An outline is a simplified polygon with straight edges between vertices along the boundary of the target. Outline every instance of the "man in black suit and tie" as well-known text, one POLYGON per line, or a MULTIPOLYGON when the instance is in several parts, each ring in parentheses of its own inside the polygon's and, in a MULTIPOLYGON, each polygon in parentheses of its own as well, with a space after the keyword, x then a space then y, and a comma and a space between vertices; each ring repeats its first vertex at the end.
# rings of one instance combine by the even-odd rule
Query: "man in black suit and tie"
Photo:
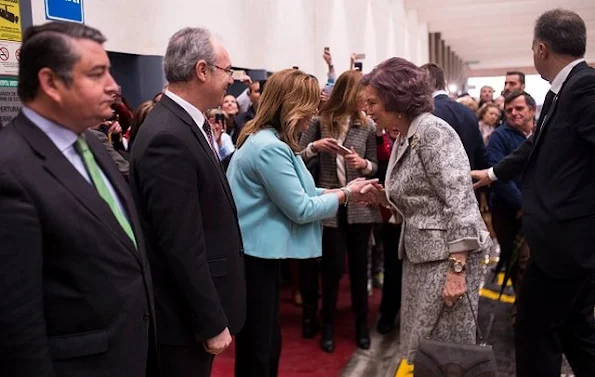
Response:
POLYGON ((21 51, 18 93, 24 108, 0 133, 0 372, 3 376, 34 377, 48 376, 57 377, 93 376, 141 377, 158 371, 150 355, 155 353, 154 317, 151 279, 139 220, 126 183, 102 144, 88 129, 111 116, 111 109, 118 87, 109 72, 110 62, 102 45, 106 38, 97 30, 80 24, 52 22, 25 30, 21 51))
POLYGON ((484 143, 478 125, 478 121, 474 114, 468 107, 453 100, 449 96, 446 90, 446 82, 444 72, 440 66, 434 63, 427 63, 421 67, 428 72, 429 78, 434 91, 433 95, 434 99, 434 109, 433 114, 447 122, 458 134, 462 142, 470 162, 471 169, 483 169, 488 167, 484 143))
POLYGON ((560 373, 562 354, 566 355, 576 377, 594 376, 595 370, 595 151, 595 69, 588 66, 583 58, 586 48, 586 29, 584 21, 574 12, 557 9, 545 13, 538 18, 534 32, 533 51, 535 67, 542 77, 551 83, 551 89, 547 96, 534 134, 510 155, 489 170, 472 172, 473 177, 479 180, 475 187, 497 180, 509 181, 522 173, 522 204, 524 232, 531 251, 531 260, 523 279, 515 331, 517 376, 558 377, 560 373))
POLYGON ((245 317, 245 290, 243 248, 235 204, 225 174, 217 156, 216 147, 211 129, 204 115, 207 109, 219 106, 222 102, 228 86, 233 82, 230 59, 226 50, 205 28, 185 28, 174 34, 170 39, 164 59, 164 69, 169 85, 162 98, 151 112, 138 133, 131 154, 131 168, 130 179, 133 196, 139 210, 154 278, 158 331, 159 358, 163 369, 164 377, 209 376, 214 356, 226 349, 232 341, 231 337, 242 328, 245 317))

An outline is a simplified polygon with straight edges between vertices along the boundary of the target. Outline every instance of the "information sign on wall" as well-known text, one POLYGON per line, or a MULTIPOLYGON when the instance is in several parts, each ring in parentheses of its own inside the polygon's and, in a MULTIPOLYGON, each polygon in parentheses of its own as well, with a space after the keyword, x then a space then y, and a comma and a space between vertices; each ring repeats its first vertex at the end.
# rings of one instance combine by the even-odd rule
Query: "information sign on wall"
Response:
POLYGON ((19 0, 0 0, 0 40, 19 42, 21 41, 21 22, 20 13, 19 0))
POLYGON ((18 67, 20 56, 20 50, 21 42, 14 42, 4 41, 0 40, 0 75, 18 75, 18 67))
POLYGON ((18 114, 22 106, 17 93, 18 81, 16 77, 0 77, 0 126, 4 126, 14 117, 18 114))
POLYGON ((84 15, 83 0, 45 0, 46 19, 53 20, 73 22, 80 23, 84 23, 84 15))

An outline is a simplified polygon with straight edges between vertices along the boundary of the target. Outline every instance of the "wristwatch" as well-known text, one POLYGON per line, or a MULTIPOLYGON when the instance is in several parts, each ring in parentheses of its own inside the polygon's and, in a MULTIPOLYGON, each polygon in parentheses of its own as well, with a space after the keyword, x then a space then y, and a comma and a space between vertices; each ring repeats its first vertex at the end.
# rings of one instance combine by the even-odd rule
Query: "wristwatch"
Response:
POLYGON ((450 267, 450 271, 455 273, 458 274, 462 273, 466 271, 466 263, 451 257, 450 259, 449 257, 450 267))

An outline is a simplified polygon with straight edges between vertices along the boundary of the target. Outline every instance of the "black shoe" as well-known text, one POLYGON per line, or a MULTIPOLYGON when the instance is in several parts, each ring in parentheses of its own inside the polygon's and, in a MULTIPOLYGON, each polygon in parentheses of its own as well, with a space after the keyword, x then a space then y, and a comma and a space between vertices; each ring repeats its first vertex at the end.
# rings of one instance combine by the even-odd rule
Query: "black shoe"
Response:
POLYGON ((358 321, 356 324, 356 342, 358 347, 362 349, 366 350, 370 348, 370 339, 369 332, 367 326, 366 321, 358 321))
POLYGON ((391 332, 395 329, 395 321, 393 320, 391 321, 383 317, 381 317, 377 324, 377 332, 383 335, 385 335, 391 332))
POLYGON ((333 329, 331 325, 324 325, 322 328, 321 338, 320 342, 320 346, 323 351, 328 353, 332 353, 334 350, 335 346, 333 329))
POLYGON ((302 338, 307 339, 315 338, 314 337, 318 332, 320 326, 318 322, 315 318, 307 318, 302 320, 302 338))

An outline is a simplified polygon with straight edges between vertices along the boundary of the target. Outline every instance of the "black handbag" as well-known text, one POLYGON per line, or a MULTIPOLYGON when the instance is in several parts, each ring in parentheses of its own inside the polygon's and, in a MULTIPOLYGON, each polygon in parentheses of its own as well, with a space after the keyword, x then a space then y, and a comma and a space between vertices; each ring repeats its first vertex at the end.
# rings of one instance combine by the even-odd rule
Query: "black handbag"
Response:
POLYGON ((414 377, 496 377, 497 373, 497 369, 494 354, 491 346, 484 343, 483 339, 471 301, 467 292, 465 295, 469 304, 476 325, 478 342, 475 344, 467 344, 433 340, 431 337, 437 326, 444 311, 445 305, 443 306, 436 322, 429 335, 421 340, 415 357, 414 372, 414 377))

